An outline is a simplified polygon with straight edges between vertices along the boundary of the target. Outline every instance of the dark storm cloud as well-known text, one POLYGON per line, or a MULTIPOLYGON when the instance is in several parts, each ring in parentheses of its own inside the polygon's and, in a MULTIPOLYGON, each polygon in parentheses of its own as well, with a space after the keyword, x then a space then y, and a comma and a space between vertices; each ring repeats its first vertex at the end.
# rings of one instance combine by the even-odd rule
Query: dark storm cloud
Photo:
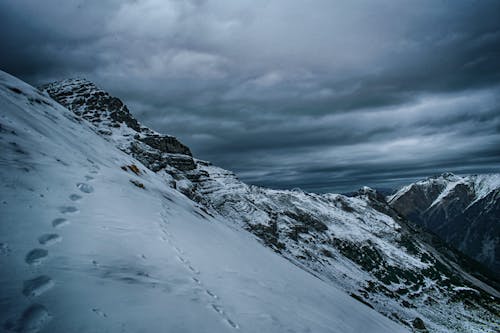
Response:
POLYGON ((496 1, 314 1, 166 1, 154 0, 120 1, 17 1, 0 3, 1 46, 0 62, 1 68, 34 84, 72 76, 85 76, 124 100, 141 121, 160 131, 176 135, 191 146, 196 156, 235 171, 243 179, 256 184, 288 188, 298 187, 318 191, 347 191, 363 185, 389 187, 442 171, 453 171, 461 173, 499 171, 500 153, 500 26, 500 3, 496 1))

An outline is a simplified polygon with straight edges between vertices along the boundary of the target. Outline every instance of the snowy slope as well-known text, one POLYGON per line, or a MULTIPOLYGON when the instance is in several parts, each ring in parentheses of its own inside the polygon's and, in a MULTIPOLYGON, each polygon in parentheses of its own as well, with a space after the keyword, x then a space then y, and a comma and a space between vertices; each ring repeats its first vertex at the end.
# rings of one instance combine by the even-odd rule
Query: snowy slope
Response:
POLYGON ((500 229, 498 223, 500 216, 500 174, 492 174, 459 176, 448 173, 426 179, 404 187, 392 196, 388 197, 388 201, 393 207, 413 221, 426 227, 440 236, 455 247, 484 264, 496 273, 500 273, 500 229))
POLYGON ((295 191, 277 191, 244 184, 231 172, 193 158, 189 149, 173 137, 157 133, 138 123, 123 103, 89 81, 78 79, 51 83, 44 88, 53 98, 90 123, 90 128, 121 150, 139 160, 166 183, 199 204, 203 214, 219 217, 237 229, 245 229, 251 232, 264 244, 294 264, 367 304, 386 316, 413 329, 427 329, 433 332, 494 332, 498 329, 499 293, 486 283, 495 283, 474 269, 460 253, 449 249, 424 231, 416 229, 388 205, 383 197, 369 188, 364 188, 353 197, 334 194, 320 195, 295 191))
POLYGON ((471 276, 451 260, 460 254, 448 256, 435 249, 432 243, 427 241, 425 232, 416 230, 386 204, 384 198, 366 186, 352 198, 337 194, 322 195, 297 191, 272 190, 244 184, 237 179, 234 174, 203 161, 197 161, 197 170, 201 175, 195 182, 183 181, 179 189, 189 194, 196 200, 257 235, 267 245, 293 262, 366 302, 382 313, 395 320, 415 326, 415 318, 423 318, 427 329, 436 332, 494 332, 497 326, 488 324, 499 320, 489 312, 499 308, 497 300, 490 305, 490 293, 498 298, 499 293, 471 276), (469 307, 464 306, 462 299, 471 297, 461 285, 472 285, 479 299, 470 298, 474 305, 469 307))
POLYGON ((406 330, 338 289, 312 276, 258 243, 251 235, 233 226, 221 217, 210 217, 196 204, 166 184, 165 180, 97 135, 87 123, 33 88, 6 74, 0 73, 0 129, 2 190, 0 194, 1 213, 0 234, 0 319, 3 331, 32 332, 221 332, 238 330, 245 332, 402 332, 406 330))

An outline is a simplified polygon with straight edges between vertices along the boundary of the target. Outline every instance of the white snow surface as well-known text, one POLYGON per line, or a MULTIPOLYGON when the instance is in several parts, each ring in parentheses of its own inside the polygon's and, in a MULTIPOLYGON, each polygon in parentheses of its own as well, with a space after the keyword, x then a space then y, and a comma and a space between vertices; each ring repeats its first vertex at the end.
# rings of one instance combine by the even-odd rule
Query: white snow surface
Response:
POLYGON ((35 89, 5 73, 0 73, 0 129, 2 190, 0 194, 0 323, 4 331, 33 332, 376 332, 405 332, 406 329, 352 298, 342 291, 304 271, 257 242, 254 237, 222 218, 208 216, 198 205, 167 185, 164 180, 93 132, 86 123, 35 89), (141 171, 139 175, 120 169, 128 165, 137 165, 141 171))

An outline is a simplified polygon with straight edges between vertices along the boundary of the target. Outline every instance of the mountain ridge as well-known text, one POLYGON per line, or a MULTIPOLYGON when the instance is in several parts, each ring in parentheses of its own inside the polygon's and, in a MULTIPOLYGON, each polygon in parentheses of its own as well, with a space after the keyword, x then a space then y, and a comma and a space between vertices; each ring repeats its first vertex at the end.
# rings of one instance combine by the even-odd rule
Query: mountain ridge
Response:
MULTIPOLYGON (((448 264, 461 255, 454 253, 446 257, 434 250, 425 236, 420 239, 412 235, 414 231, 410 223, 386 204, 384 197, 367 188, 363 189, 352 198, 334 194, 321 195, 299 191, 272 190, 245 184, 239 181, 233 173, 187 155, 160 150, 139 140, 136 136, 137 130, 129 127, 125 121, 114 121, 101 116, 107 113, 106 105, 67 102, 84 97, 86 102, 85 90, 72 89, 72 99, 61 93, 68 91, 64 81, 47 86, 46 91, 70 110, 79 112, 82 106, 100 114, 92 123, 98 133, 116 144, 118 148, 140 160, 144 165, 165 177, 167 183, 196 202, 200 203, 209 214, 219 214, 257 236, 261 242, 294 263, 326 281, 341 288, 354 297, 394 320, 410 327, 417 318, 423 317, 425 324, 431 331, 464 330, 460 323, 466 315, 459 300, 472 295, 463 288, 478 288, 475 278, 464 272, 458 263, 448 264), (443 313, 435 307, 441 302, 449 302, 454 312, 465 315, 455 323, 448 323, 450 314, 443 313), (156 159, 162 157, 165 153, 192 160, 188 168, 175 162, 158 163, 156 159)), ((474 311, 488 313, 498 306, 494 300, 489 306, 487 299, 482 296, 472 302, 474 311)), ((486 290, 498 298, 498 291, 483 285, 486 290)))
POLYGON ((435 233, 464 253, 484 264, 490 269, 496 273, 500 272, 500 231, 497 220, 500 215, 500 174, 492 174, 457 176, 451 173, 427 178, 404 187, 391 196, 387 197, 389 204, 415 223, 422 225, 435 233))
POLYGON ((254 237, 220 216, 208 214, 205 208, 174 189, 163 174, 152 171, 131 155, 117 148, 121 140, 113 141, 90 122, 65 108, 45 94, 0 70, 0 177, 2 181, 0 195, 0 331, 5 332, 207 332, 277 332, 302 331, 327 332, 404 332, 408 330, 352 298, 343 291, 316 278, 255 241, 254 237))

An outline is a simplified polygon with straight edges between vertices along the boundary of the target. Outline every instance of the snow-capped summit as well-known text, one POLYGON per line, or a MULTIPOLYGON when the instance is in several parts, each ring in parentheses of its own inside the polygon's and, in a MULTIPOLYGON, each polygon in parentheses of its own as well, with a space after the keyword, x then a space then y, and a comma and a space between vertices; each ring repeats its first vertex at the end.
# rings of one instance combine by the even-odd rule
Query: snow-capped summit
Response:
MULTIPOLYGON (((342 290, 361 302, 410 329, 427 329, 433 332, 472 332, 495 331, 494 322, 498 321, 498 316, 491 314, 498 310, 498 283, 484 272, 475 270, 474 265, 459 253, 450 249, 426 232, 416 228, 387 203, 382 195, 373 189, 364 188, 350 197, 337 194, 316 194, 299 191, 281 191, 247 185, 239 180, 234 173, 217 167, 208 162, 194 159, 188 153, 164 151, 159 145, 151 144, 141 136, 151 130, 139 125, 139 130, 133 128, 136 121, 116 121, 107 117, 91 122, 90 128, 124 152, 135 158, 161 178, 163 182, 198 204, 200 216, 212 216, 228 223, 236 230, 246 230, 255 235, 260 242, 298 267, 321 279, 328 285, 342 290), (178 163, 179 158, 189 159, 189 164, 178 163), (171 155, 177 159, 165 159, 171 155), (468 305, 464 307, 465 298, 468 305)), ((66 107, 78 114, 88 109, 109 115, 107 101, 112 101, 112 97, 104 93, 103 104, 96 103, 81 89, 71 84, 70 90, 64 82, 45 87, 47 92, 66 107), (82 98, 82 91, 84 100, 81 104, 72 102, 77 98, 82 98)), ((437 184, 440 190, 452 175, 445 175, 437 184)))
POLYGON ((465 253, 483 263, 496 272, 500 272, 500 229, 498 225, 498 216, 500 216, 500 174, 492 174, 459 176, 451 173, 447 173, 437 177, 432 177, 406 186, 387 199, 391 206, 411 220, 428 228, 465 253))

